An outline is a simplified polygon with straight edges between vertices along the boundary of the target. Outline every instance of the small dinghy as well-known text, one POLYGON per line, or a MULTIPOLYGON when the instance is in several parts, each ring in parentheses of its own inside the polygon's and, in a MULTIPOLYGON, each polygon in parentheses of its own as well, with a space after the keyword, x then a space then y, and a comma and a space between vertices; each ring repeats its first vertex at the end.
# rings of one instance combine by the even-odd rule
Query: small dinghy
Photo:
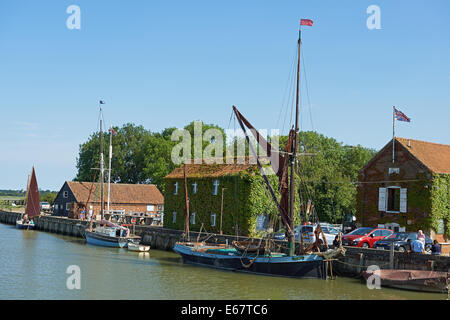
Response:
POLYGON ((443 272, 420 270, 405 270, 384 269, 380 270, 367 272, 367 271, 362 272, 363 277, 367 280, 372 275, 380 277, 381 286, 391 287, 401 289, 418 291, 429 292, 445 293, 449 292, 449 275, 447 272, 443 272))
POLYGON ((141 244, 137 242, 133 241, 129 241, 127 246, 129 251, 143 252, 147 252, 150 250, 150 246, 141 244))
POLYGON ((19 219, 20 220, 16 220, 16 228, 21 229, 29 230, 33 230, 35 227, 34 221, 33 220, 29 220, 19 219))

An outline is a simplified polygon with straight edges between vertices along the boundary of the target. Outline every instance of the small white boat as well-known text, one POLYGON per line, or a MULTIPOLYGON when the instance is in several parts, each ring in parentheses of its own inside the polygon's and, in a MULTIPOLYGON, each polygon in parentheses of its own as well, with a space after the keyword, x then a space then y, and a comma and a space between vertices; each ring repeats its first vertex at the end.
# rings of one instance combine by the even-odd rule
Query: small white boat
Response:
POLYGON ((146 245, 143 245, 138 243, 132 242, 128 242, 128 250, 133 251, 142 252, 146 252, 150 250, 150 246, 146 245))

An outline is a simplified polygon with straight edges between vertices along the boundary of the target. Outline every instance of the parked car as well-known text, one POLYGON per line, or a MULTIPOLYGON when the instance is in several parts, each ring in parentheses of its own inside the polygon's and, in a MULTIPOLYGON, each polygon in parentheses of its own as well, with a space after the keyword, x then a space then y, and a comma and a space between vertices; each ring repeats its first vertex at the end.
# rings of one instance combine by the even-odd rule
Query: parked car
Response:
MULTIPOLYGON (((416 240, 418 232, 397 232, 385 238, 374 243, 373 247, 379 249, 390 250, 392 245, 394 245, 394 250, 402 252, 411 251, 411 241, 416 240)), ((431 252, 431 248, 433 243, 430 238, 426 237, 425 246, 425 251, 431 252)))
POLYGON ((51 210, 51 206, 49 202, 40 202, 40 207, 42 211, 49 211, 51 210))
MULTIPOLYGON (((314 226, 310 225, 301 225, 303 226, 298 226, 294 227, 295 242, 300 240, 300 231, 303 235, 303 241, 308 243, 313 241, 310 239, 314 239, 314 226)), ((274 234, 274 238, 278 240, 287 240, 285 234, 285 229, 283 228, 274 234)))
POLYGON ((353 246, 367 248, 372 248, 374 243, 386 237, 392 235, 393 231, 389 229, 379 228, 361 227, 343 236, 342 239, 343 245, 349 246, 353 246))
MULTIPOLYGON (((315 243, 315 236, 314 232, 317 226, 318 225, 303 225, 301 226, 296 226, 294 229, 295 241, 300 241, 300 231, 303 236, 303 243, 315 243)), ((339 230, 335 228, 330 227, 321 225, 322 230, 324 233, 327 240, 328 245, 332 244, 335 237, 339 232, 339 230)), ((285 229, 282 229, 275 233, 274 238, 278 240, 286 240, 285 233, 285 229)), ((322 241, 322 238, 319 239, 322 241)))

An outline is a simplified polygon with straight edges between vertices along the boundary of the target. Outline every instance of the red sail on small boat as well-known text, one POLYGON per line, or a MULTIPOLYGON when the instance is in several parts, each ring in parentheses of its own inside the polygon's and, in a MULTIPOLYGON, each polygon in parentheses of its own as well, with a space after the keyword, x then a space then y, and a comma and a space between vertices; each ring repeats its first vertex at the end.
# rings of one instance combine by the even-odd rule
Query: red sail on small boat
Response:
POLYGON ((34 168, 33 166, 27 190, 26 206, 25 213, 28 217, 32 217, 40 215, 40 199, 38 187, 34 168))

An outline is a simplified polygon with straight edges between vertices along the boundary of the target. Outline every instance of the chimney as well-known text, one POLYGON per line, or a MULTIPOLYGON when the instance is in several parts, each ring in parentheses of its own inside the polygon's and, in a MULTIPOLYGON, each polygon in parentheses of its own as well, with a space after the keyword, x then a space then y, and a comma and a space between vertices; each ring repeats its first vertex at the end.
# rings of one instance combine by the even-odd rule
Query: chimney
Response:
POLYGON ((411 141, 412 140, 408 139, 408 147, 411 148, 411 141))

